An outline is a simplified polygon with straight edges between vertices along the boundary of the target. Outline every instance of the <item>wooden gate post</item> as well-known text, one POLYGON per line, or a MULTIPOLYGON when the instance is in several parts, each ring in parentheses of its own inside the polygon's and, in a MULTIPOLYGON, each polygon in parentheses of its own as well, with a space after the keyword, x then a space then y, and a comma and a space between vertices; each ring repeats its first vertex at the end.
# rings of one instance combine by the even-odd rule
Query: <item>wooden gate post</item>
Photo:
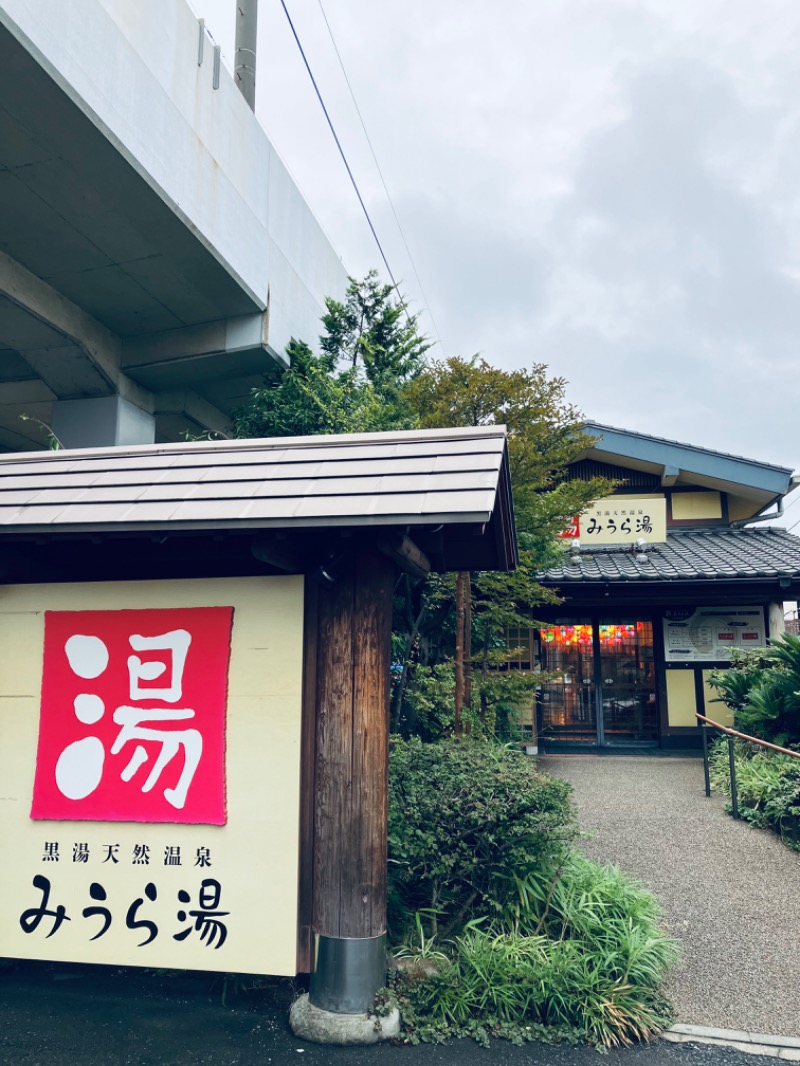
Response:
POLYGON ((376 991, 386 983, 386 922, 388 750, 392 600, 394 569, 390 560, 377 552, 361 553, 342 567, 333 584, 319 590, 316 628, 316 763, 315 767, 313 909, 314 956, 309 999, 314 1006, 339 1013, 361 1013, 370 1010, 376 991))

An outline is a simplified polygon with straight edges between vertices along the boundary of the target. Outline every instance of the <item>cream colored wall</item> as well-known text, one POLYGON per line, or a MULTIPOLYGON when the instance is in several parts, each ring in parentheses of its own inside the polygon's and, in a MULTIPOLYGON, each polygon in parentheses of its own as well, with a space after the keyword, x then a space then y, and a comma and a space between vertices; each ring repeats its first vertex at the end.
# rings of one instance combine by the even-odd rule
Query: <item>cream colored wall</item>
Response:
POLYGON ((731 727, 733 724, 733 713, 723 702, 711 702, 719 697, 718 691, 710 685, 708 679, 712 671, 710 670, 703 670, 703 682, 705 706, 705 716, 717 722, 722 725, 731 727))
POLYGON ((215 580, 12 586, 0 589, 0 898, 0 956, 291 975, 296 967, 303 619, 303 578, 290 576, 215 580), (106 610, 201 606, 234 606, 226 734, 227 824, 221 827, 84 821, 34 822, 29 818, 36 756, 45 610, 106 610), (177 890, 190 890, 194 908, 201 878, 215 876, 222 885, 221 909, 227 910, 228 939, 221 949, 205 946, 195 932, 181 943, 172 936, 187 925, 177 919, 177 890), (71 919, 46 939, 52 919, 45 919, 34 934, 22 933, 19 915, 42 899, 31 880, 40 873, 52 880, 51 908, 63 902, 71 919), (157 885, 157 902, 145 901, 139 915, 156 921, 160 934, 149 946, 136 947, 143 933, 125 928, 126 910, 150 880, 157 885), (101 921, 81 917, 82 908, 92 905, 88 886, 95 880, 105 886, 113 919, 107 935, 90 942, 101 921), (133 866, 129 858, 135 843, 151 846, 151 866, 133 866), (179 846, 185 861, 180 868, 162 864, 166 846, 179 846), (210 847, 213 865, 207 870, 193 865, 197 847, 210 847), (120 844, 119 865, 99 862, 105 844, 120 844), (90 863, 72 863, 75 842, 89 843, 90 863), (58 842, 60 862, 42 862, 45 842, 58 842))
POLYGON ((697 722, 695 715, 697 709, 696 704, 694 669, 670 669, 665 672, 666 677, 668 721, 670 727, 696 726, 697 722))
POLYGON ((722 518, 722 502, 720 492, 699 491, 691 492, 672 493, 671 500, 672 517, 676 520, 707 519, 717 519, 722 518))
POLYGON ((603 499, 618 499, 623 500, 627 497, 631 497, 632 496, 638 499, 660 499, 664 498, 665 494, 664 492, 641 492, 638 490, 633 490, 627 494, 621 493, 614 493, 610 496, 603 499))
POLYGON ((681 727, 696 726, 698 722, 694 712, 699 711, 720 724, 728 726, 732 725, 732 714, 725 704, 711 702, 719 694, 709 683, 709 676, 712 671, 706 668, 702 671, 705 711, 697 707, 695 688, 694 669, 669 669, 665 671, 667 692, 668 720, 670 727, 681 727))
POLYGON ((783 602, 773 602, 768 605, 768 616, 769 636, 772 641, 784 634, 786 630, 785 617, 785 610, 783 602))

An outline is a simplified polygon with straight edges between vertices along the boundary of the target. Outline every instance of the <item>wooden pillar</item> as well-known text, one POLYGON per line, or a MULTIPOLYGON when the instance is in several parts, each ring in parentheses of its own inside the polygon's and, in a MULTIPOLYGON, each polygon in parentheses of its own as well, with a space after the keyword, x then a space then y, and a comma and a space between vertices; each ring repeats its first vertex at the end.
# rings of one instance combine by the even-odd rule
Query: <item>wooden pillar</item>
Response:
POLYGON ((464 697, 464 640, 465 618, 465 590, 464 573, 459 571, 456 581, 456 622, 455 645, 455 681, 454 704, 454 737, 459 740, 462 736, 462 716, 464 697))
POLYGON ((388 769, 388 744, 393 564, 378 552, 360 554, 340 570, 333 585, 318 590, 316 630, 316 744, 313 828, 313 889, 312 926, 316 945, 310 997, 315 1006, 348 1014, 368 1010, 375 992, 385 983, 388 769))

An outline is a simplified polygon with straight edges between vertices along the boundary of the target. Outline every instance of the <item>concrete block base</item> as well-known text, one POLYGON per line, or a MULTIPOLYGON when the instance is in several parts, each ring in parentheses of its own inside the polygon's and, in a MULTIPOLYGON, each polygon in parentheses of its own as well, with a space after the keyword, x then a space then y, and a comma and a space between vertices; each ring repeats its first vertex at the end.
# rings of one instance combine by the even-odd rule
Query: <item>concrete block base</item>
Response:
POLYGON ((369 1014, 342 1014, 320 1009, 309 1002, 308 994, 303 994, 292 1006, 290 1013, 290 1024, 293 1032, 298 1038, 321 1044, 334 1045, 369 1045, 397 1037, 400 1031, 400 1014, 396 1008, 384 1018, 369 1014))

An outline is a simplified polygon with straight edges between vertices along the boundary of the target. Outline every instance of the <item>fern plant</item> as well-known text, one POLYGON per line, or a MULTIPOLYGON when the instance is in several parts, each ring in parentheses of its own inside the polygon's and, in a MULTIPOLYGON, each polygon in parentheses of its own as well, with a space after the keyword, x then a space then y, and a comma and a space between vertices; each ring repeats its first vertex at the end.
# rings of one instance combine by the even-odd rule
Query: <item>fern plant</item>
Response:
POLYGON ((710 681, 720 694, 720 698, 733 712, 735 727, 740 731, 769 742, 788 747, 800 746, 800 635, 785 634, 775 640, 767 650, 741 655, 733 659, 730 669, 714 671, 710 681))

